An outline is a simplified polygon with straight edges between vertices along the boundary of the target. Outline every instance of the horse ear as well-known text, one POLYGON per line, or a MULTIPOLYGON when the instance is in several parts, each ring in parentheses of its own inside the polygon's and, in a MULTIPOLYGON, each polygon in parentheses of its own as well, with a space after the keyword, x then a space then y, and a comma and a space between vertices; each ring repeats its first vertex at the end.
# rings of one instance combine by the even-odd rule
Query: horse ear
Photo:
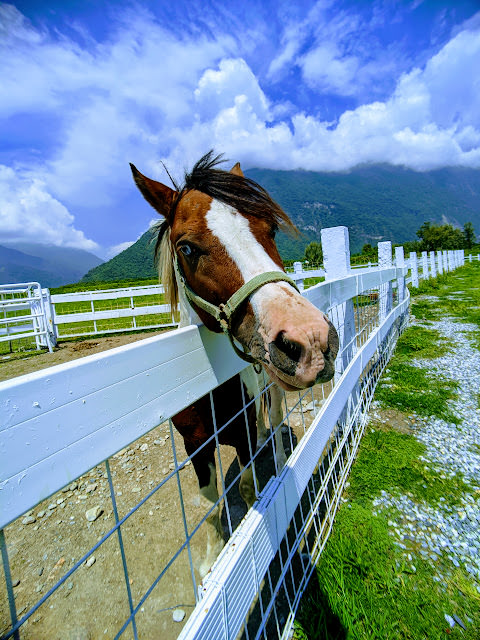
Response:
POLYGON ((242 177, 244 177, 244 175, 239 162, 237 162, 232 168, 229 172, 233 174, 242 177))
POLYGON ((165 185, 149 178, 140 173, 134 165, 131 162, 130 165, 135 183, 144 197, 158 213, 168 219, 174 197, 178 193, 165 185))

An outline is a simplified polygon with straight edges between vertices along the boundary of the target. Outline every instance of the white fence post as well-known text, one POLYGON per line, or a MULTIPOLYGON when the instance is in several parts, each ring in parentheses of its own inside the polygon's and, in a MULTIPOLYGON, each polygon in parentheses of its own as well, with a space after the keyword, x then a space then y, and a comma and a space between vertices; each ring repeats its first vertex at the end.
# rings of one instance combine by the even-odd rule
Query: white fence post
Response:
POLYGON ((441 275, 443 272, 443 266, 442 255, 441 251, 437 251, 437 269, 439 274, 441 275))
POLYGON ((435 251, 430 251, 430 273, 432 278, 435 278, 437 274, 436 267, 435 255, 435 251))
POLYGON ((427 251, 422 251, 422 277, 424 280, 429 278, 428 258, 428 254, 427 251))
MULTIPOLYGON (((303 270, 303 266, 301 262, 297 261, 298 262, 294 262, 294 273, 302 273, 303 270)), ((303 279, 299 279, 295 281, 300 291, 304 291, 304 281, 303 279)))
POLYGON ((46 327, 48 331, 47 339, 49 343, 49 350, 51 351, 50 346, 57 346, 57 329, 53 319, 53 307, 50 292, 48 288, 44 288, 46 289, 41 289, 41 294, 43 298, 44 312, 45 310, 46 327))
MULTIPOLYGON (((349 275, 351 271, 350 264, 350 255, 348 227, 338 226, 340 227, 327 228, 321 230, 321 238, 324 260, 325 278, 327 281, 341 278, 349 275)), ((341 369, 340 374, 347 367, 354 353, 355 327, 353 300, 349 300, 338 306, 338 323, 337 328, 342 356, 341 369)))
POLYGON ((418 267, 417 256, 416 252, 410 252, 410 261, 411 277, 411 281, 412 287, 418 288, 419 284, 418 275, 418 267))
MULTIPOLYGON (((381 323, 392 309, 392 294, 393 290, 391 281, 380 286, 380 301, 379 299, 380 307, 380 321, 381 323)), ((379 268, 392 268, 392 243, 388 241, 378 243, 378 254, 379 268)))
MULTIPOLYGON (((404 251, 403 246, 396 246, 395 249, 395 263, 397 268, 404 268, 405 266, 404 251)), ((397 293, 398 297, 397 302, 398 303, 402 302, 405 296, 405 277, 399 277, 397 280, 397 293)))
POLYGON ((449 271, 450 271, 447 252, 446 250, 442 250, 443 258, 444 271, 448 272, 449 271))

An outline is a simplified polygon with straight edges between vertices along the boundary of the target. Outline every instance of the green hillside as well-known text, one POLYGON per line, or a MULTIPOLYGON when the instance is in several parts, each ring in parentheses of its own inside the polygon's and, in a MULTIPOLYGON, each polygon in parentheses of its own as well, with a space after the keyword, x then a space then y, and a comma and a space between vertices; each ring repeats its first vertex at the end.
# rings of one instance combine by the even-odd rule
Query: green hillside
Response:
POLYGON ((82 281, 93 282, 101 281, 105 282, 129 279, 133 280, 138 279, 156 278, 157 274, 154 264, 153 254, 154 252, 154 244, 152 241, 152 233, 149 229, 132 245, 109 261, 102 264, 88 271, 82 279, 82 281))
MULTIPOLYGON (((278 171, 255 169, 247 171, 247 175, 262 184, 292 218, 302 232, 311 240, 320 240, 320 228, 341 225, 349 227, 352 251, 359 251, 364 243, 376 244, 380 240, 390 240, 400 243, 415 239, 415 232, 424 221, 445 222, 462 227, 467 220, 473 222, 476 232, 480 232, 480 170, 464 168, 451 168, 422 173, 388 165, 361 166, 347 173, 318 173, 302 171, 278 171)), ((281 239, 279 244, 283 258, 294 258, 298 256, 298 248, 281 239)))
MULTIPOLYGON (((399 243, 417 239, 415 233, 425 221, 450 224, 461 228, 467 220, 473 223, 476 233, 480 233, 480 170, 464 168, 449 168, 423 173, 388 165, 361 166, 347 173, 319 173, 303 171, 284 171, 253 169, 246 171, 246 175, 260 183, 284 209, 290 216, 301 232, 300 238, 293 238, 279 233, 277 241, 282 259, 301 259, 307 244, 320 238, 321 228, 342 225, 349 227, 351 251, 357 253, 366 242, 374 245, 380 240, 389 240, 399 243)), ((150 243, 151 234, 147 231, 135 244, 109 261, 89 271, 83 279, 90 281, 109 281, 127 278, 151 278, 156 276, 153 264, 153 247, 150 243)))

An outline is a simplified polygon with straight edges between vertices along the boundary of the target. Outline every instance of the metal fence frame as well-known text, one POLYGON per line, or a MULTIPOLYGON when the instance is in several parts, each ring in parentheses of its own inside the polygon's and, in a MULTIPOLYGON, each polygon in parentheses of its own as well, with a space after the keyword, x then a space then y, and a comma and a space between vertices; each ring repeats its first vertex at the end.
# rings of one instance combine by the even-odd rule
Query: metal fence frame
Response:
POLYGON ((20 283, 0 285, 0 342, 10 342, 20 340, 28 340, 35 344, 36 350, 45 347, 51 352, 55 342, 48 298, 43 292, 39 282, 20 283))

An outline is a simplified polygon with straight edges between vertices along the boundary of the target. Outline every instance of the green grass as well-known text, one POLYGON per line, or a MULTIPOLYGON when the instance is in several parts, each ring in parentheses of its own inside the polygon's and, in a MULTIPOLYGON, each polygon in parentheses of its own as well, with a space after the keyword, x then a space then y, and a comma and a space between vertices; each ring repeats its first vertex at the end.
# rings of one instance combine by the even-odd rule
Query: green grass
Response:
POLYGON ((453 345, 434 329, 414 325, 408 328, 398 340, 395 354, 378 385, 376 393, 376 397, 383 406, 389 406, 400 410, 428 416, 435 416, 451 422, 457 422, 458 418, 450 409, 448 401, 455 398, 457 385, 454 381, 446 379, 430 373, 427 368, 423 368, 410 364, 412 358, 421 359, 430 359, 443 355, 452 349, 453 345))
POLYGON ((414 570, 411 562, 405 561, 389 534, 385 518, 373 515, 370 508, 355 503, 342 508, 337 516, 334 530, 312 577, 295 625, 294 640, 433 640, 445 638, 447 625, 443 613, 459 616, 468 626, 464 632, 457 626, 452 630, 451 637, 478 640, 478 625, 480 621, 480 598, 463 572, 458 570, 441 586, 432 581, 432 570, 430 564, 419 557, 414 558, 414 570), (469 617, 474 623, 467 623, 469 617))
POLYGON ((395 356, 397 360, 405 361, 411 358, 434 358, 443 355, 447 352, 452 350, 453 346, 451 342, 444 337, 436 330, 417 325, 412 325, 400 337, 396 345, 395 356))
MULTIPOLYGON (((449 510, 458 507, 461 496, 474 491, 460 474, 450 476, 434 469, 426 460, 425 446, 412 435, 397 430, 394 415, 400 416, 414 412, 421 416, 436 416, 457 423, 448 402, 456 397, 456 384, 428 371, 428 360, 454 349, 454 345, 441 336, 434 328, 414 325, 403 334, 397 344, 396 352, 378 386, 375 396, 392 422, 379 422, 366 430, 349 478, 350 484, 346 494, 348 503, 342 505, 337 514, 334 527, 304 596, 295 623, 295 640, 435 640, 447 637, 478 640, 480 625, 480 597, 470 575, 462 568, 455 569, 446 556, 440 556, 437 561, 423 559, 410 544, 411 562, 395 543, 388 530, 388 518, 395 519, 400 515, 389 508, 376 515, 372 501, 384 490, 391 495, 407 494, 415 502, 449 510), (444 618, 444 613, 461 618, 468 628, 464 631, 457 625, 451 630, 444 618), (416 367, 411 364, 412 358, 425 361, 425 367, 416 367), (439 571, 446 577, 439 583, 432 580, 439 571), (391 407, 402 413, 391 412, 391 407)), ((433 321, 448 315, 480 326, 477 307, 480 303, 480 265, 475 264, 422 285, 414 294, 412 309, 418 319, 433 321), (453 292, 464 291, 457 299, 452 298, 453 292)), ((473 332, 472 341, 479 345, 479 332, 473 332)))
POLYGON ((425 453, 425 446, 412 435, 401 433, 387 428, 387 430, 369 430, 363 438, 355 469, 350 478, 350 490, 360 504, 364 504, 379 495, 382 489, 394 494, 409 492, 417 502, 425 500, 430 504, 438 504, 442 497, 446 505, 455 506, 466 491, 472 491, 472 487, 464 481, 461 474, 449 477, 435 471, 421 459, 425 453))
POLYGON ((444 354, 451 349, 452 345, 435 330, 419 326, 411 326, 400 337, 397 344, 396 352, 377 387, 376 396, 383 406, 389 406, 403 411, 414 412, 421 415, 434 416, 453 422, 458 420, 457 416, 450 410, 448 401, 456 397, 455 391, 457 384, 453 381, 442 378, 435 374, 429 373, 428 369, 410 364, 412 358, 433 358, 444 354))
MULTIPOLYGON (((464 322, 475 324, 480 328, 480 264, 476 262, 471 264, 467 262, 462 269, 454 274, 440 276, 433 280, 420 283, 419 288, 411 291, 415 299, 412 305, 412 313, 417 319, 428 320, 435 320, 447 315, 464 322), (424 297, 434 295, 437 299, 432 300, 424 297)), ((480 341, 477 337, 477 348, 480 348, 480 341)))
POLYGON ((383 406, 389 406, 407 412, 414 412, 420 415, 433 416, 452 422, 458 423, 458 418, 449 407, 448 401, 456 397, 455 391, 457 384, 453 381, 444 379, 435 374, 431 374, 425 369, 407 364, 399 360, 393 360, 386 371, 385 377, 381 379, 377 387, 376 396, 383 406))

